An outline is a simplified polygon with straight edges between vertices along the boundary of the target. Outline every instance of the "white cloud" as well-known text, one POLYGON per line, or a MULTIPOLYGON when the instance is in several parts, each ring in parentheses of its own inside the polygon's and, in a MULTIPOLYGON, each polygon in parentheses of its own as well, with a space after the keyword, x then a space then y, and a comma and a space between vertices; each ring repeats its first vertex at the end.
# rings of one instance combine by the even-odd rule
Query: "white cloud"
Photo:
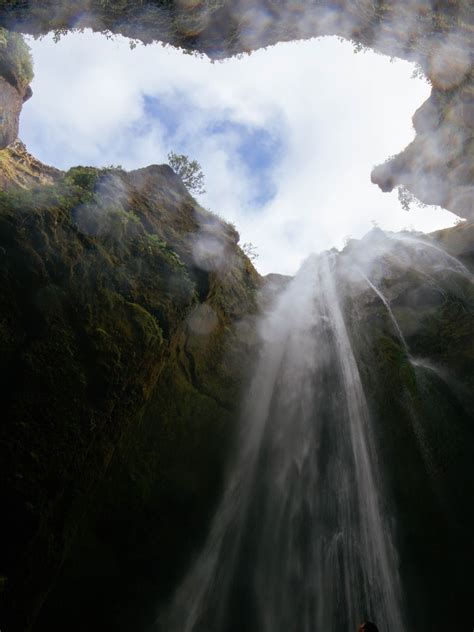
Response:
POLYGON ((129 169, 165 161, 169 149, 185 152, 202 163, 206 178, 207 193, 201 202, 237 225, 243 241, 255 243, 261 256, 256 263, 261 272, 294 273, 303 259, 311 252, 342 245, 345 236, 361 237, 375 221, 384 229, 398 230, 408 225, 425 231, 452 224, 453 216, 446 211, 430 208, 407 213, 401 209, 395 194, 383 194, 370 181, 371 167, 403 149, 412 139, 411 115, 429 95, 429 87, 423 80, 411 78, 412 68, 407 62, 391 63, 388 58, 372 53, 354 54, 351 45, 332 38, 284 44, 245 57, 212 64, 207 58, 197 58, 162 45, 140 46, 132 51, 124 38, 110 39, 88 32, 68 35, 55 45, 50 37, 31 42, 35 61, 34 98, 25 105, 21 127, 22 138, 40 159, 64 168, 77 164, 120 164, 129 169), (252 205, 264 174, 249 168, 239 150, 240 138, 234 126, 211 135, 208 128, 216 121, 229 121, 246 129, 262 128, 280 139, 283 150, 267 176, 276 188, 276 196, 262 208, 252 205), (145 110, 145 96, 155 98, 176 111, 171 117, 174 130, 145 110))

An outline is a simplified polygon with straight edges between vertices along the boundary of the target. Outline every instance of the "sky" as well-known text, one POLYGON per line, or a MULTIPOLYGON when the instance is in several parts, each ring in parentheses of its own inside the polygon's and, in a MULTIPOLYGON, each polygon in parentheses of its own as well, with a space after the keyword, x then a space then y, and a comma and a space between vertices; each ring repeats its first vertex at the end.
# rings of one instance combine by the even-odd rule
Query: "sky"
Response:
POLYGON ((199 203, 237 226, 242 242, 254 243, 259 256, 255 264, 260 273, 294 274, 307 255, 334 247, 341 248, 348 238, 360 238, 375 225, 390 232, 407 228, 426 232, 454 224, 456 217, 447 211, 433 207, 402 210, 396 192, 382 193, 370 180, 371 168, 404 149, 414 136, 410 117, 431 93, 427 81, 412 77, 413 65, 370 52, 355 53, 352 44, 331 37, 283 44, 218 63, 159 44, 130 48, 129 41, 120 37, 109 38, 88 31, 68 34, 55 44, 51 35, 38 40, 29 39, 35 63, 34 97, 24 105, 19 135, 32 153, 46 163, 65 169, 78 164, 100 166, 119 165, 128 170, 167 162, 168 151, 183 153, 200 162, 206 178, 206 194, 197 197, 199 203))

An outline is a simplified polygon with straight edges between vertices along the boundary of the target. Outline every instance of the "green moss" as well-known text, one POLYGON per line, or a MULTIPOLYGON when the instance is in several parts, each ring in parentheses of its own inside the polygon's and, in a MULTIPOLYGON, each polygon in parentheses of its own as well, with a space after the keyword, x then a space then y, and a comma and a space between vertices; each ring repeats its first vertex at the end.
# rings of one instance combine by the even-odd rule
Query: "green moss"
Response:
POLYGON ((65 174, 65 180, 76 186, 89 191, 93 191, 102 170, 91 167, 73 167, 65 174))
POLYGON ((108 174, 115 174, 119 175, 124 172, 120 166, 113 166, 102 168, 78 166, 70 169, 66 172, 65 177, 66 182, 79 187, 88 191, 94 191, 101 179, 108 174))
POLYGON ((178 345, 170 350, 170 355, 160 379, 161 387, 154 392, 146 408, 140 427, 133 440, 122 445, 106 478, 92 500, 92 508, 83 534, 72 551, 54 595, 44 615, 44 620, 59 629, 65 604, 80 629, 94 611, 95 625, 111 625, 120 629, 132 628, 145 629, 154 621, 157 597, 165 600, 186 567, 190 557, 203 540, 221 487, 226 460, 233 436, 235 411, 223 408, 212 396, 202 392, 189 379, 189 361, 178 345), (106 610, 94 606, 93 595, 99 590, 108 605, 106 610), (73 593, 82 595, 80 607, 73 593), (103 583, 104 573, 108 579, 103 583))
MULTIPOLYGON (((232 406, 240 382, 239 370, 227 356, 234 347, 243 347, 231 331, 237 317, 255 309, 253 290, 258 276, 243 266, 224 276, 205 273, 217 324, 211 335, 192 340, 185 322, 198 302, 190 237, 198 230, 192 198, 174 189, 167 170, 154 167, 131 175, 119 169, 74 168, 54 185, 0 192, 0 365, 0 377, 8 395, 4 401, 4 421, 0 428, 0 456, 5 457, 7 495, 1 498, 10 518, 2 527, 2 541, 10 544, 2 564, 13 593, 26 604, 15 612, 15 622, 34 613, 73 540, 84 513, 93 521, 103 502, 93 492, 111 466, 113 470, 106 493, 110 517, 126 514, 140 498, 137 519, 142 532, 149 514, 157 528, 156 555, 165 550, 166 564, 158 566, 150 597, 173 570, 177 541, 172 539, 183 524, 194 524, 196 532, 182 552, 183 564, 202 530, 220 484, 222 471, 234 413, 232 406), (178 510, 167 508, 174 489, 186 499, 178 510), (18 587, 26 575, 32 592, 26 595, 18 587), (28 558, 18 563, 24 548, 29 547, 28 558), (166 525, 160 524, 162 514, 167 514, 166 525)), ((114 540, 107 549, 133 575, 133 567, 124 562, 114 540)), ((235 241, 224 236, 232 257, 238 253, 235 241)), ((124 606, 119 608, 122 616, 129 603, 119 590, 124 606)), ((88 543, 104 541, 89 532, 88 543)), ((250 356, 242 353, 241 369, 250 356)))
POLYGON ((416 392, 416 378, 415 373, 404 348, 400 343, 387 336, 381 336, 374 341, 374 349, 381 367, 383 367, 383 372, 381 376, 386 375, 388 384, 389 382, 396 388, 402 385, 412 393, 416 392))

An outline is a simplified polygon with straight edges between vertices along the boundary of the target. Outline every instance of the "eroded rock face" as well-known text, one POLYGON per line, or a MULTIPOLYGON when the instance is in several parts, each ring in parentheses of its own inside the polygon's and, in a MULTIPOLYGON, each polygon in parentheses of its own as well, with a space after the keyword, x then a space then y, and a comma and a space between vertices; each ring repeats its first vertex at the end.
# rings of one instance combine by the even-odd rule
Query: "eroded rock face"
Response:
POLYGON ((413 123, 417 134, 413 142, 402 152, 387 162, 375 168, 372 173, 372 181, 384 191, 391 191, 398 186, 403 186, 424 203, 444 207, 463 218, 474 219, 474 91, 471 77, 457 89, 446 91, 433 90, 432 95, 418 110, 413 117, 413 123))
MULTIPOLYGON (((12 631, 29 629, 81 525, 98 544, 92 555, 98 564, 104 554, 132 575, 131 550, 141 557, 148 541, 160 558, 150 593, 154 597, 178 570, 202 531, 219 487, 238 402, 239 383, 250 356, 248 339, 236 325, 256 311, 255 294, 261 280, 237 244, 237 231, 200 207, 168 166, 154 166, 129 173, 119 170, 73 169, 67 174, 54 173, 55 184, 35 186, 0 193, 0 331, 0 376, 3 389, 0 437, 1 482, 0 497, 5 517, 1 524, 2 617, 12 631), (213 243, 213 250, 203 257, 199 243, 213 243), (132 524, 127 522, 131 511, 136 515, 132 524), (135 538, 137 531, 150 537, 135 538), (152 515, 153 529, 146 527, 152 515)), ((118 583, 124 589, 130 580, 112 572, 110 600, 118 583)), ((133 580, 139 593, 148 580, 138 572, 133 580)))
POLYGON ((0 149, 4 148, 15 141, 18 135, 19 123, 19 119, 23 103, 23 98, 15 87, 14 87, 0 75, 0 149))
POLYGON ((7 31, 0 23, 0 150, 15 141, 18 135, 19 120, 22 104, 32 96, 32 91, 29 85, 33 77, 32 61, 30 51, 24 39, 20 34, 7 31))
POLYGON ((472 8, 469 1, 459 0, 448 3, 440 3, 433 0, 416 0, 403 4, 365 0, 355 3, 348 0, 342 0, 336 4, 324 1, 266 0, 157 0, 147 0, 137 3, 132 0, 123 0, 119 3, 81 0, 73 5, 64 0, 56 2, 54 13, 46 0, 25 2, 18 0, 8 1, 0 1, 0 22, 7 27, 37 34, 44 33, 54 29, 91 28, 110 31, 147 42, 161 40, 190 49, 198 50, 214 57, 231 55, 253 50, 279 42, 331 34, 344 36, 404 57, 429 56, 432 69, 443 89, 454 79, 461 80, 470 58, 458 56, 455 76, 450 65, 445 68, 445 48, 451 59, 460 46, 469 46, 469 23, 472 8), (449 39, 438 37, 450 33, 449 39))
POLYGON ((6 148, 0 151, 0 190, 7 190, 19 187, 24 188, 29 188, 38 185, 51 185, 61 179, 61 173, 58 169, 43 164, 28 152, 24 144, 20 140, 15 140, 6 148))
POLYGON ((357 269, 354 275, 356 283, 346 305, 346 314, 361 375, 373 418, 374 437, 378 443, 378 458, 383 467, 381 471, 392 503, 398 554, 408 620, 406 629, 424 631, 445 629, 451 620, 455 629, 463 629, 471 619, 469 570, 474 562, 474 510, 465 500, 474 493, 474 482, 470 465, 474 457, 473 395, 474 391, 474 296, 472 278, 474 267, 474 225, 467 222, 428 236, 369 234, 353 250, 361 253, 359 264, 374 287, 359 280, 357 269), (381 255, 370 260, 377 249, 381 255))

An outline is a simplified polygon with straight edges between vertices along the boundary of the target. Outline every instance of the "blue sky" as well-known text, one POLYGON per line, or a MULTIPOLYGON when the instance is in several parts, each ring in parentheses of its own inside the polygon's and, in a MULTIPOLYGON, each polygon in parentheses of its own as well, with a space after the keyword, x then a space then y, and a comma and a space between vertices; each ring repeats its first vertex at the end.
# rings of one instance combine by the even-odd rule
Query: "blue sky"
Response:
MULTIPOLYGON (((197 132, 207 137, 213 137, 217 143, 225 142, 226 137, 234 137, 234 152, 230 159, 245 170, 248 180, 254 180, 254 190, 250 200, 256 212, 276 195, 277 187, 271 180, 271 174, 281 159, 284 147, 284 141, 281 130, 270 131, 264 126, 248 125, 232 120, 232 113, 224 111, 217 114, 215 119, 210 120, 197 132)), ((161 126, 164 141, 178 153, 185 152, 188 144, 186 137, 180 134, 181 122, 194 107, 192 102, 188 99, 185 91, 178 92, 163 98, 145 94, 143 100, 143 117, 137 126, 137 133, 147 133, 155 123, 161 126)))
POLYGON ((207 127, 206 134, 214 136, 218 139, 230 133, 236 138, 234 159, 237 164, 243 165, 248 179, 253 181, 253 194, 249 200, 252 205, 252 212, 257 213, 274 198, 277 192, 277 185, 272 179, 272 174, 282 159, 284 148, 284 140, 281 135, 273 134, 263 127, 250 127, 224 119, 211 124, 207 127))
POLYGON ((184 153, 200 161, 206 176, 206 192, 198 202, 236 224, 243 242, 253 242, 259 251, 258 267, 261 272, 294 273, 309 253, 343 245, 348 236, 359 238, 376 223, 389 231, 410 227, 427 231, 452 224, 455 218, 445 210, 430 208, 403 212, 394 193, 385 195, 369 182, 371 168, 404 148, 414 136, 410 116, 430 94, 425 81, 411 78, 413 70, 410 64, 371 53, 355 54, 351 44, 330 38, 277 45, 245 57, 216 63, 159 44, 130 50, 127 40, 87 32, 67 35, 56 45, 50 37, 30 41, 35 61, 34 97, 25 105, 19 134, 32 152, 45 162, 65 169, 76 164, 104 165, 119 164, 128 169, 165 162, 169 150, 184 153))

